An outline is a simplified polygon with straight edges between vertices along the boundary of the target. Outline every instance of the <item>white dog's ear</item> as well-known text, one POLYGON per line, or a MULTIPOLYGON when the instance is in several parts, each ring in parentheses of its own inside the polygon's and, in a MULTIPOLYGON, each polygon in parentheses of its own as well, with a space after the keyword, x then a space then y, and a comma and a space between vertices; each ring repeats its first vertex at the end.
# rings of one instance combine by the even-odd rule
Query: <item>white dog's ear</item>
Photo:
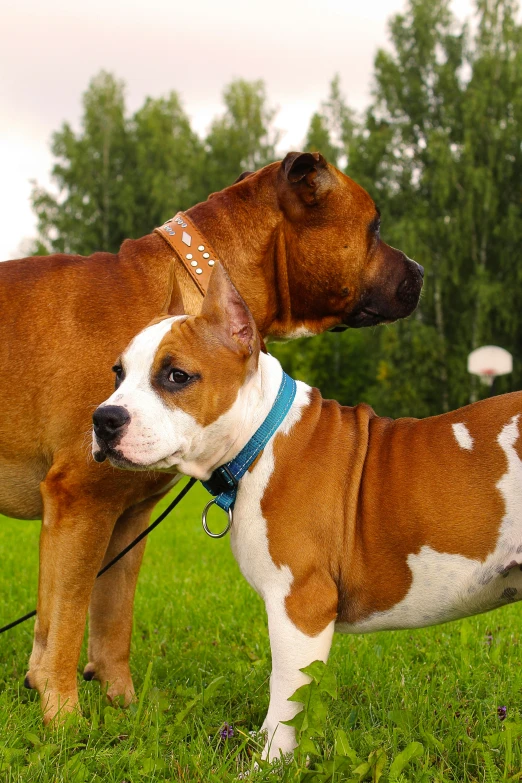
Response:
POLYGON ((201 311, 201 316, 206 318, 223 333, 223 331, 230 342, 242 351, 250 355, 259 350, 259 339, 256 324, 246 304, 234 286, 223 266, 219 262, 212 272, 207 293, 204 299, 201 311))

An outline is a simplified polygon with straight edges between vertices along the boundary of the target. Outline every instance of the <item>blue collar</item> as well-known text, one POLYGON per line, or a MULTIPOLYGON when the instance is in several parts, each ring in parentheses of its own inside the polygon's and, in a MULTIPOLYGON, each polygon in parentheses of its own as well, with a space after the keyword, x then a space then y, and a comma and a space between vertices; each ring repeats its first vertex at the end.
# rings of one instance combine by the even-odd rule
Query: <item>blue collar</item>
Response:
POLYGON ((263 449, 287 415, 294 400, 296 392, 296 382, 283 371, 283 375, 280 387, 273 405, 266 418, 245 446, 235 458, 214 470, 210 478, 202 483, 209 493, 216 496, 213 502, 228 513, 233 506, 236 498, 239 481, 263 449))

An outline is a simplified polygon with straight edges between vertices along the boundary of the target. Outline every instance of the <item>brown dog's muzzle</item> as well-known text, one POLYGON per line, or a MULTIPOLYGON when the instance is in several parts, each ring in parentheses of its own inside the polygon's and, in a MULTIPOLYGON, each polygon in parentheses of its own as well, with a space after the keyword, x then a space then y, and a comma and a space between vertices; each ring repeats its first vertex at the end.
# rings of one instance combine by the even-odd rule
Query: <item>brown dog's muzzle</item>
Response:
MULTIPOLYGON (((408 316, 414 311, 418 303, 423 284, 424 268, 401 252, 382 243, 379 254, 372 265, 371 278, 367 283, 357 308, 347 315, 342 324, 348 327, 357 328, 391 322, 408 316)), ((334 331, 342 330, 343 326, 335 327, 334 331)))

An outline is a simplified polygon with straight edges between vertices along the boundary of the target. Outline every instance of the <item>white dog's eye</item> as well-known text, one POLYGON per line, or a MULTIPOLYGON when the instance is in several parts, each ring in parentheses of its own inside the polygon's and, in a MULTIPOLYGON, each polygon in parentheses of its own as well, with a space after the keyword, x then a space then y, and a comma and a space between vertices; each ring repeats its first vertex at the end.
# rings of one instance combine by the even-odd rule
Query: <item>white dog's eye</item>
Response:
POLYGON ((175 368, 170 371, 168 377, 168 381, 175 384, 180 385, 184 384, 191 378, 188 374, 181 370, 175 368))
POLYGON ((112 370, 116 375, 115 382, 115 390, 116 388, 117 390, 124 378, 124 373, 123 369, 121 365, 118 364, 114 366, 113 365, 112 370))

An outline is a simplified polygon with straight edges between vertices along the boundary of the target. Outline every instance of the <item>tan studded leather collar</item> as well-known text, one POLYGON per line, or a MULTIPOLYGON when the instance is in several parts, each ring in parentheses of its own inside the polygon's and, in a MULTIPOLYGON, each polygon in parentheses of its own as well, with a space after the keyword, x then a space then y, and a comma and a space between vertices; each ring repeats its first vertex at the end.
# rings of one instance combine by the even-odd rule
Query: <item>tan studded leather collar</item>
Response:
MULTIPOLYGON (((206 294, 211 273, 218 260, 211 246, 190 220, 185 213, 179 212, 161 226, 154 229, 167 243, 174 251, 193 280, 202 296, 206 294)), ((268 353, 263 339, 259 333, 260 344, 262 352, 268 353)))
POLYGON ((203 297, 207 292, 211 271, 218 260, 211 246, 186 215, 182 212, 178 212, 174 217, 167 221, 161 226, 154 229, 169 245, 175 252, 190 275, 203 297))

